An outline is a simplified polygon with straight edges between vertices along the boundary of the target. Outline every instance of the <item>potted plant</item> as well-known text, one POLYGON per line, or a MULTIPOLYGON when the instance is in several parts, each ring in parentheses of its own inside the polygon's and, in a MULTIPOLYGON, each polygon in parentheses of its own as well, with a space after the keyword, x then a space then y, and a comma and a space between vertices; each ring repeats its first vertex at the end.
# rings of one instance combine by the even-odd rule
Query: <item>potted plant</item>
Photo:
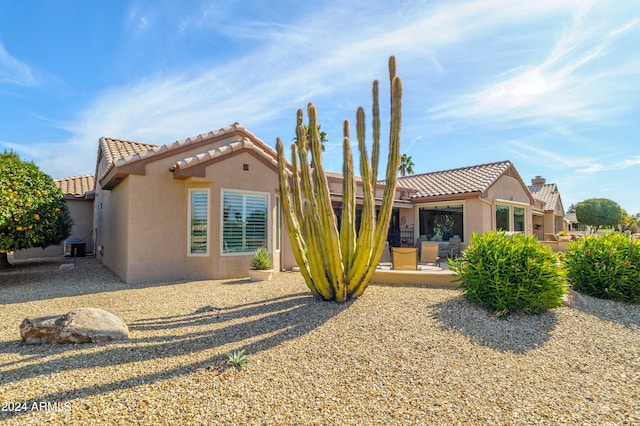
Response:
POLYGON ((566 230, 561 230, 557 235, 559 240, 562 241, 568 241, 572 238, 571 237, 566 230))
POLYGON ((271 280, 274 272, 273 267, 273 260, 271 255, 265 247, 260 247, 251 255, 249 274, 250 281, 258 281, 271 280))

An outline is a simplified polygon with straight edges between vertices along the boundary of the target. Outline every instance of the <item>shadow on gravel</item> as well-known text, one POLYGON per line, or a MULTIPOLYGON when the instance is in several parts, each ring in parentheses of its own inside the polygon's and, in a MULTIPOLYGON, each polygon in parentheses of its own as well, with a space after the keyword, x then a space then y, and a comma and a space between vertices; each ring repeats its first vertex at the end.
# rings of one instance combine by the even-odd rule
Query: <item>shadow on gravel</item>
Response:
POLYGON ((155 283, 129 284, 124 283, 120 278, 94 258, 77 258, 77 269, 60 270, 60 264, 74 264, 74 259, 50 258, 15 262, 13 266, 6 270, 0 270, 0 305, 20 303, 63 297, 70 297, 129 289, 146 288, 178 284, 182 281, 172 281, 155 283), (34 286, 38 286, 42 291, 34 292, 30 291, 34 286))
POLYGON ((584 295, 582 295, 585 299, 587 303, 586 307, 581 310, 588 314, 596 317, 604 321, 613 322, 640 331, 640 304, 633 304, 620 301, 608 300, 600 299, 584 295))
MULTIPOLYGON (((19 361, 0 365, 0 385, 43 376, 58 372, 104 367, 172 357, 214 349, 226 345, 235 346, 233 350, 243 350, 250 356, 306 334, 318 327, 350 306, 350 302, 342 304, 318 301, 309 293, 305 292, 234 306, 204 306, 194 312, 167 317, 143 318, 129 324, 132 336, 145 334, 149 336, 107 344, 73 345, 24 345, 17 341, 0 344, 0 352, 18 352, 24 357, 19 361), (18 366, 26 361, 43 357, 37 366, 18 366), (49 356, 66 352, 63 359, 50 359, 49 356), (201 327, 197 332, 187 332, 181 329, 201 327), (102 349, 88 353, 82 348, 97 348, 102 349), (252 342, 247 344, 240 343, 248 339, 252 342)), ((62 389, 57 392, 43 394, 32 400, 25 401, 28 406, 39 401, 72 401, 89 393, 95 395, 169 379, 201 369, 223 370, 225 357, 217 354, 204 360, 188 364, 179 363, 173 368, 88 387, 62 389)), ((25 412, 1 412, 0 419, 18 416, 25 412)))
POLYGON ((478 344, 503 352, 525 353, 541 346, 550 339, 549 333, 557 325, 557 315, 552 311, 547 311, 539 315, 512 314, 506 317, 500 318, 492 316, 490 312, 475 305, 460 296, 434 305, 433 310, 433 318, 440 322, 442 329, 463 334, 478 344))

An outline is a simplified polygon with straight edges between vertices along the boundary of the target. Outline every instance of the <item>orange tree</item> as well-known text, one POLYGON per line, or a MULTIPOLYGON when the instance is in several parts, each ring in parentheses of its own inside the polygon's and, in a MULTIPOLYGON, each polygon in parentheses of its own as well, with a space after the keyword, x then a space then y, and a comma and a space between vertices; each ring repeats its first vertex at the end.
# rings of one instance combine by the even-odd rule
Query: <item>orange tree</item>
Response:
POLYGON ((7 252, 34 247, 44 248, 48 246, 58 244, 68 237, 71 230, 72 222, 64 196, 51 177, 44 173, 33 163, 21 161, 17 153, 4 151, 0 156, 0 269, 10 266, 7 257, 7 252))

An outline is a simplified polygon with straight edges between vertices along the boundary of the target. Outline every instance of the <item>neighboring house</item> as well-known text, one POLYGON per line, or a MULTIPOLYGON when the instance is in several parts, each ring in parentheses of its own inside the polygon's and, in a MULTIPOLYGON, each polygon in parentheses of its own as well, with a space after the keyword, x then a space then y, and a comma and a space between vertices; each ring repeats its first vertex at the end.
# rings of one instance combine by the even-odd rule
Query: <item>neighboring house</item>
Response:
MULTIPOLYGON (((74 239, 81 240, 85 243, 87 252, 93 251, 93 210, 94 188, 95 179, 93 175, 84 175, 58 179, 54 179, 55 184, 60 188, 64 195, 73 221, 73 225, 71 230, 70 239, 74 239)), ((64 244, 60 244, 43 249, 39 248, 31 248, 18 251, 13 254, 13 260, 18 260, 32 258, 64 256, 64 244)))
POLYGON ((534 213, 533 222, 534 227, 533 230, 539 240, 546 240, 545 234, 556 234, 561 231, 566 229, 565 214, 560 194, 555 183, 547 184, 545 179, 540 176, 537 176, 531 180, 531 184, 528 188, 534 198, 542 203, 542 210, 534 213))
POLYGON ((400 186, 414 189, 409 198, 414 207, 400 218, 400 231, 404 228, 414 229, 416 239, 430 241, 447 241, 455 235, 460 236, 464 247, 469 241, 473 232, 481 233, 487 230, 502 230, 530 234, 532 227, 532 216, 536 208, 536 202, 512 163, 509 160, 473 166, 401 177, 397 180, 400 186))
POLYGON ((567 222, 569 229, 572 233, 587 234, 592 233, 592 227, 579 222, 577 216, 575 212, 571 213, 566 213, 565 217, 565 221, 567 222))
MULTIPOLYGON (((184 280, 242 278, 248 275, 249 257, 256 248, 264 246, 273 253, 275 270, 289 269, 296 265, 282 219, 276 154, 273 149, 237 123, 222 129, 162 146, 109 138, 100 138, 94 182, 88 176, 57 180, 71 202, 82 199, 82 209, 72 208, 72 218, 83 226, 71 236, 84 239, 89 251, 127 283, 184 280)), ((555 218, 548 224, 545 216, 548 208, 555 213, 562 211, 561 199, 541 201, 527 187, 511 162, 504 161, 398 178, 388 239, 391 246, 412 246, 418 241, 447 242, 454 236, 459 236, 463 247, 467 245, 473 233, 499 229, 530 234, 537 223, 541 224, 543 232, 555 232, 555 218)), ((334 210, 340 220, 343 177, 340 173, 326 172, 334 210)), ((362 203, 362 181, 357 177, 357 222, 362 203)), ((379 180, 376 189, 376 204, 381 205, 385 182, 379 180)), ((536 190, 536 195, 546 194, 545 188, 536 190)))

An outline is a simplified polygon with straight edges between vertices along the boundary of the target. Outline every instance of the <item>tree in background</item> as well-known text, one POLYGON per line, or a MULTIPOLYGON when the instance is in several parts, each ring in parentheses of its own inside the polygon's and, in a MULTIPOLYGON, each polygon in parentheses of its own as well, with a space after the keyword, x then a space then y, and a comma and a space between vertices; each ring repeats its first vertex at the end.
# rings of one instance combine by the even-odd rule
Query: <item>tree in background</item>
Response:
POLYGON ((398 171, 402 177, 406 176, 407 174, 411 175, 414 174, 413 166, 415 165, 412 160, 412 156, 408 156, 406 153, 401 155, 398 171))
POLYGON ((638 223, 640 219, 640 213, 636 213, 635 215, 629 215, 626 210, 622 209, 622 216, 621 231, 623 232, 627 231, 631 233, 631 234, 638 233, 640 229, 638 223))
POLYGON ((44 173, 33 163, 21 161, 17 153, 4 151, 0 156, 0 269, 11 266, 7 258, 7 252, 34 247, 46 248, 51 245, 59 244, 70 235, 72 222, 64 196, 51 177, 44 173))
POLYGON ((622 209, 617 203, 611 200, 602 198, 593 198, 577 203, 575 207, 577 219, 580 223, 594 227, 596 233, 601 226, 616 226, 620 224, 622 220, 622 209))
MULTIPOLYGON (((327 142, 328 144, 328 134, 325 132, 321 130, 321 124, 317 124, 317 130, 321 147, 321 151, 325 153, 326 147, 327 142)), ((306 125, 302 125, 304 126, 304 130, 307 138, 307 142, 311 140, 311 134, 308 126, 306 125)), ((296 136, 294 139, 293 137, 293 142, 297 142, 298 138, 296 136)), ((307 148, 308 150, 308 145, 307 148)))

